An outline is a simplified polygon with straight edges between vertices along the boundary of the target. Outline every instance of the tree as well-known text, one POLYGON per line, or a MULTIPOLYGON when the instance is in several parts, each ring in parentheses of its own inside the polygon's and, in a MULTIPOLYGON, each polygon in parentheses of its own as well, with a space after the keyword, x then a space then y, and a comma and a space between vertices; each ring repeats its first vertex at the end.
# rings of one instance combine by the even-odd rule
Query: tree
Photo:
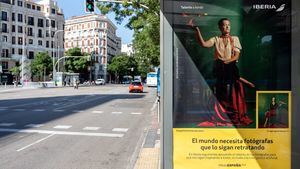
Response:
POLYGON ((119 55, 114 57, 111 62, 108 66, 108 72, 109 72, 114 75, 116 82, 119 83, 123 76, 126 75, 132 75, 132 76, 136 74, 137 72, 137 64, 134 58, 133 57, 129 57, 125 54, 121 54, 119 55))
MULTIPOLYGON (((87 73, 88 71, 88 67, 90 64, 90 63, 86 57, 81 57, 83 58, 67 58, 67 61, 65 63, 65 68, 67 72, 68 72, 75 73, 73 72, 80 73, 87 73)), ((67 51, 65 55, 68 56, 82 56, 87 55, 82 53, 80 48, 72 48, 67 51)))
POLYGON ((20 71, 21 73, 20 68, 20 67, 21 66, 17 65, 13 67, 9 70, 14 77, 15 75, 15 80, 18 81, 19 81, 20 77, 20 71))
POLYGON ((139 71, 144 72, 147 70, 148 73, 152 65, 153 66, 158 66, 159 64, 160 49, 159 48, 160 39, 159 35, 160 29, 159 25, 160 25, 159 19, 160 1, 158 0, 133 0, 129 2, 128 0, 124 0, 122 4, 118 3, 98 3, 97 6, 104 15, 110 12, 114 12, 117 16, 115 18, 119 24, 127 17, 130 19, 126 26, 130 29, 134 29, 134 38, 133 45, 136 51, 135 55, 138 59, 139 71))
POLYGON ((44 74, 49 75, 53 68, 52 58, 49 56, 47 52, 39 52, 36 56, 34 60, 33 61, 30 66, 31 66, 31 72, 33 76, 38 76, 38 77, 40 81, 43 76, 43 73, 46 73, 44 74))

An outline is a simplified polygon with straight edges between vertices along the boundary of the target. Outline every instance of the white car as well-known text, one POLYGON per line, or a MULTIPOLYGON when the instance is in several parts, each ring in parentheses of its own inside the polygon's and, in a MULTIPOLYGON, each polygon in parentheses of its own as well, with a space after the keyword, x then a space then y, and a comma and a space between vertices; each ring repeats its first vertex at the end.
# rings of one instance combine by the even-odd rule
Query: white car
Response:
POLYGON ((95 82, 96 85, 105 85, 105 80, 103 79, 97 79, 95 82))

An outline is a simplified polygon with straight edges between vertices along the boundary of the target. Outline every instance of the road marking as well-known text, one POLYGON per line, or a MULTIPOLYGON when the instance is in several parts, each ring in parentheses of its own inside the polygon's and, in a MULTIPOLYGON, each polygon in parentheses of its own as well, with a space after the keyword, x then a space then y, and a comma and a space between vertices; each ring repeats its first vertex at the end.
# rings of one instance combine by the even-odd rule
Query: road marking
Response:
POLYGON ((122 114, 124 112, 112 112, 112 114, 122 114))
POLYGON ((0 123, 0 126, 3 127, 9 127, 15 125, 16 125, 16 123, 0 123))
POLYGON ((80 105, 78 104, 83 104, 88 103, 92 101, 100 99, 100 98, 104 98, 106 96, 99 96, 101 97, 97 97, 93 99, 85 99, 85 101, 79 102, 72 104, 60 107, 57 109, 61 109, 65 108, 80 105))
POLYGON ((154 102, 152 107, 151 110, 151 111, 155 111, 154 110, 156 107, 158 103, 158 97, 155 102, 154 102))
POLYGON ((59 129, 68 129, 72 127, 73 126, 65 125, 58 125, 52 128, 59 129))
POLYGON ((52 111, 57 112, 64 112, 66 110, 61 110, 55 109, 52 111))
POLYGON ((106 133, 96 133, 78 132, 71 132, 59 131, 41 130, 23 129, 24 130, 18 129, 10 129, 0 128, 0 132, 21 133, 31 133, 48 134, 64 135, 79 136, 86 136, 103 137, 113 137, 120 138, 124 136, 124 134, 106 133))
POLYGON ((103 114, 105 112, 101 111, 94 111, 91 113, 96 114, 103 114))
POLYGON ((100 127, 86 127, 82 129, 85 130, 95 131, 100 129, 100 127))
POLYGON ((80 110, 73 110, 72 112, 77 113, 81 113, 85 111, 80 110))
POLYGON ((130 114, 135 115, 141 115, 143 113, 139 113, 133 112, 130 114))
POLYGON ((24 147, 17 150, 15 151, 19 151, 18 152, 26 149, 27 148, 28 148, 32 146, 45 140, 55 135, 54 133, 50 135, 49 135, 46 137, 36 141, 37 142, 35 142, 24 147))
POLYGON ((35 109, 32 111, 39 112, 45 111, 45 109, 35 109))
POLYGON ((2 108, 0 108, 0 111, 4 111, 8 109, 2 108))
POLYGON ((25 109, 13 109, 13 111, 25 111, 25 109))
POLYGON ((44 126, 43 124, 29 124, 24 127, 38 128, 44 126))
POLYGON ((127 132, 128 130, 128 128, 115 128, 113 129, 112 130, 112 131, 117 132, 127 132))
POLYGON ((0 107, 0 109, 8 109, 8 107, 0 107))

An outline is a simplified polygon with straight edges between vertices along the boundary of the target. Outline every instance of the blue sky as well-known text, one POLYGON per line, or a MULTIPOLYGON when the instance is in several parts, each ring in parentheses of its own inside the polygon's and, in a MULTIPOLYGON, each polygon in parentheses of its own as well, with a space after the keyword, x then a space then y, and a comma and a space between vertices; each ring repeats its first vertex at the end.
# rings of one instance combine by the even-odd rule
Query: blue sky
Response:
MULTIPOLYGON (((58 2, 58 6, 63 9, 63 12, 65 16, 65 19, 67 19, 71 17, 72 16, 76 16, 83 15, 85 14, 84 7, 85 0, 55 0, 58 2)), ((115 20, 114 19, 114 15, 113 13, 109 13, 108 16, 117 27, 118 27, 117 32, 117 36, 121 37, 122 39, 122 43, 129 43, 132 41, 133 31, 127 28, 125 28, 125 24, 127 23, 127 19, 123 21, 122 25, 117 24, 115 20)), ((95 13, 100 14, 99 10, 98 9, 95 13)))

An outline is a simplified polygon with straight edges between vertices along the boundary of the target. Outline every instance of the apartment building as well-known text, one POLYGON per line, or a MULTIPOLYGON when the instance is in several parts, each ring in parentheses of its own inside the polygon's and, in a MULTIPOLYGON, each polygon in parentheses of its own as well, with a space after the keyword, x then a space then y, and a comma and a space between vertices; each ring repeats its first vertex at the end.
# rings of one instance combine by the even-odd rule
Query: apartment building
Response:
POLYGON ((1 24, 0 23, 1 29, 0 39, 1 43, 0 48, 1 53, 0 58, 0 65, 2 65, 1 81, 10 83, 12 80, 12 76, 8 70, 16 65, 21 65, 22 69, 21 73, 22 81, 30 81, 32 77, 31 78, 30 64, 38 52, 48 52, 52 58, 63 56, 64 51, 63 44, 64 46, 63 40, 64 16, 62 11, 58 6, 56 2, 52 0, 0 0, 1 24))
POLYGON ((92 73, 90 78, 93 80, 100 78, 108 80, 107 65, 114 56, 120 54, 121 50, 121 38, 116 36, 116 27, 107 16, 103 15, 91 14, 86 15, 73 17, 65 21, 65 46, 65 51, 76 47, 80 48, 82 52, 88 53, 90 55, 94 52, 94 57, 93 64, 90 69, 92 73))

